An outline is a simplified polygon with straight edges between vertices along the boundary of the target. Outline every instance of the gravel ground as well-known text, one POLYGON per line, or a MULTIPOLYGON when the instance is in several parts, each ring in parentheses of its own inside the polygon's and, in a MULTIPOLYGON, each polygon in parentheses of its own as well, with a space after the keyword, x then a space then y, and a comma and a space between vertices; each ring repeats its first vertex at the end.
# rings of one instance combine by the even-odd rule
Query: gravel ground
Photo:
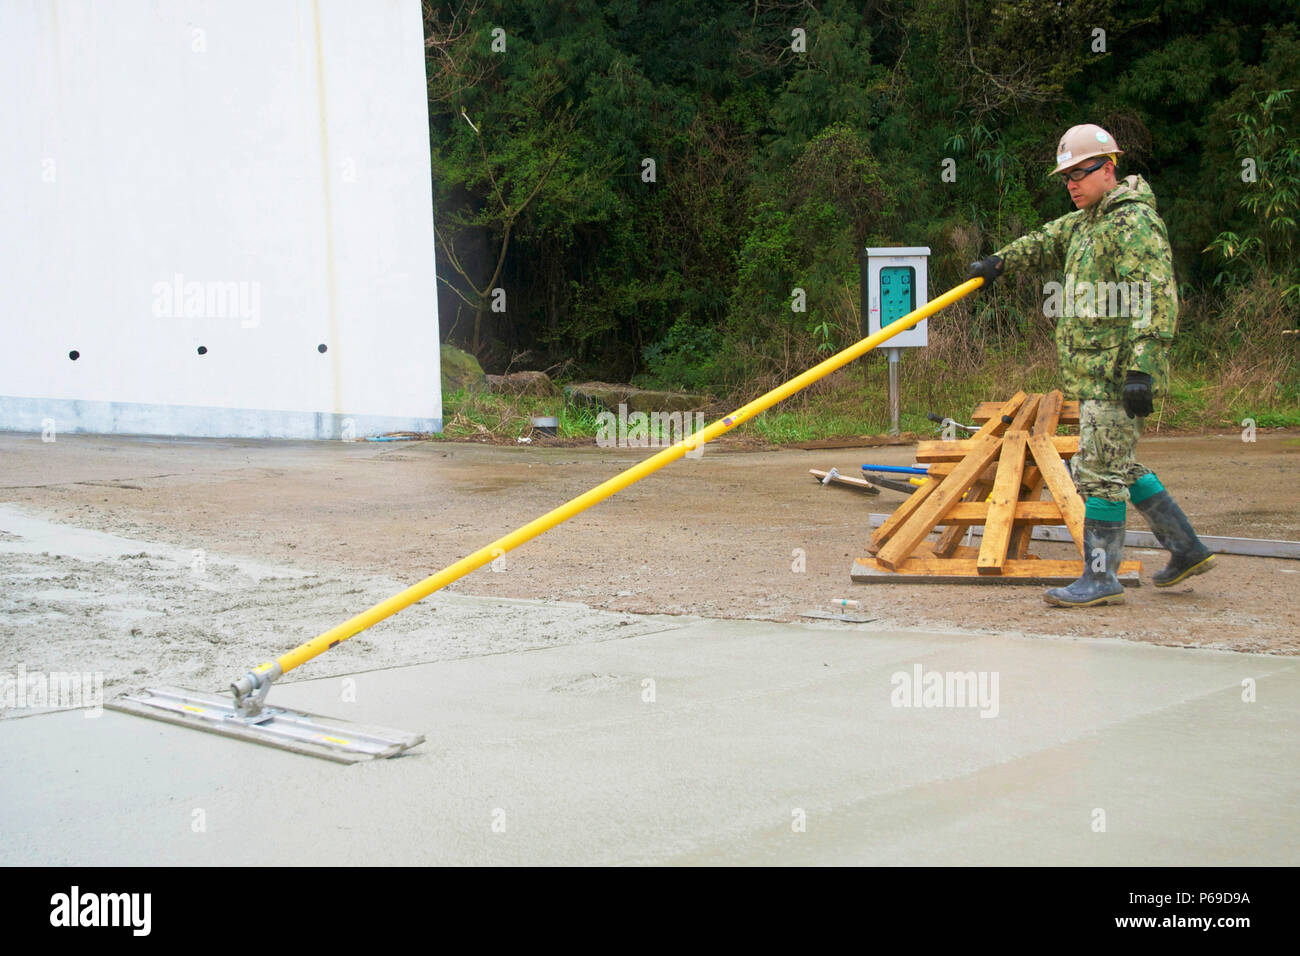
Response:
MULTIPOLYGON (((153 681, 217 690, 252 664, 274 657, 458 559, 647 456, 646 450, 486 445, 439 442, 393 444, 175 440, 72 435, 44 444, 39 436, 4 433, 0 451, 6 466, 0 496, 0 664, 7 671, 102 671, 108 693, 153 681)), ((1130 588, 1127 605, 1080 611, 1048 608, 1035 585, 852 585, 848 568, 865 549, 867 514, 892 510, 902 498, 887 492, 875 498, 815 484, 809 467, 853 473, 862 462, 911 463, 911 447, 761 451, 725 444, 708 446, 701 460, 679 462, 465 578, 297 671, 311 677, 411 663, 609 639, 674 627, 679 615, 791 621, 839 596, 865 599, 868 614, 883 625, 1083 636, 1283 654, 1300 654, 1300 603, 1293 598, 1300 562, 1220 555, 1218 570, 1172 589, 1130 588)), ((1300 436, 1270 431, 1248 445, 1235 435, 1145 439, 1141 452, 1204 534, 1300 539, 1300 436)), ((1165 561, 1162 553, 1129 550, 1151 572, 1165 561)), ((1038 543, 1042 557, 1069 556, 1067 546, 1038 543)))

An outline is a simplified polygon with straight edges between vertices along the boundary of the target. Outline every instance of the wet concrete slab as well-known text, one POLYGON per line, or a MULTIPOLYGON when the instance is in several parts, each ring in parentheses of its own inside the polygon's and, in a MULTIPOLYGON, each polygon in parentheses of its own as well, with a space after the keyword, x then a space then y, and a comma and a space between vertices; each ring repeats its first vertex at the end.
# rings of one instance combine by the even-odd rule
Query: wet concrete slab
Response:
POLYGON ((49 713, 0 721, 0 806, 3 810, 2 864, 1146 864, 1296 864, 1300 773, 1294 743, 1300 727, 1300 663, 1293 658, 1147 646, 1115 641, 913 631, 858 626, 685 619, 674 629, 592 644, 541 648, 290 682, 273 690, 273 703, 426 734, 427 742, 402 758, 346 767, 122 714, 49 713))

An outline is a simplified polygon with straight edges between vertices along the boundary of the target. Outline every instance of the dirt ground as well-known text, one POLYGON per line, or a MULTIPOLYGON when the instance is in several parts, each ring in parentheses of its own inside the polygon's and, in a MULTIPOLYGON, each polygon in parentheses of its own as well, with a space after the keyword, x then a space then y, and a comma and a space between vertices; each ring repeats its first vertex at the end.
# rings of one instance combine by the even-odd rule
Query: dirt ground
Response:
MULTIPOLYGON (((453 443, 336 443, 181 440, 68 435, 46 444, 36 435, 0 433, 0 501, 40 519, 142 542, 113 544, 102 561, 56 558, 33 546, 0 548, 0 650, 31 668, 61 666, 38 649, 79 621, 105 643, 149 637, 149 661, 174 656, 173 677, 220 683, 218 671, 273 656, 451 563, 648 456, 649 451, 453 443), (238 629, 258 648, 191 666, 193 648, 170 632, 185 629, 187 640, 218 644, 238 629), (198 585, 176 572, 195 553, 208 563, 209 575, 198 585)), ((1144 562, 1145 587, 1130 589, 1126 606, 1081 610, 1049 608, 1035 585, 853 584, 848 575, 854 557, 865 554, 868 513, 891 511, 903 498, 887 491, 875 498, 815 483, 810 467, 854 474, 862 462, 911 464, 912 446, 765 451, 714 443, 699 460, 682 460, 505 556, 495 570, 481 569, 403 615, 412 626, 460 595, 557 601, 555 629, 574 641, 604 639, 645 631, 619 615, 633 613, 792 621, 838 597, 859 598, 879 625, 1115 638, 1141 642, 1284 654, 1300 654, 1300 604, 1295 597, 1300 561, 1220 555, 1217 570, 1169 590, 1149 586, 1150 573, 1166 561, 1163 552, 1128 549, 1144 562)), ((1300 540, 1300 434, 1276 430, 1245 444, 1239 434, 1144 439, 1140 451, 1204 534, 1300 540)), ((555 638, 555 633, 459 644, 435 655, 489 653, 555 638)), ((347 642, 339 666, 363 666, 379 638, 347 642)), ((1036 541, 1034 551, 1044 557, 1069 557, 1069 546, 1036 541)), ((482 608, 459 619, 461 637, 481 627, 482 608)), ((1134 510, 1129 527, 1146 529, 1134 510)))

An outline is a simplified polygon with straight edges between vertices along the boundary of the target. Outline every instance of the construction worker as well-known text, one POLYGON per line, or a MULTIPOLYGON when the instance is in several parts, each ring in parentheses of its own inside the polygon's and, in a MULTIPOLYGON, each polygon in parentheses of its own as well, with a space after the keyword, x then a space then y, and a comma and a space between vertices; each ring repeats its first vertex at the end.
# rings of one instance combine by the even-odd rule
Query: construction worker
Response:
POLYGON ((970 266, 970 277, 981 276, 988 287, 1001 275, 1030 270, 1063 270, 1067 282, 1046 287, 1045 311, 1057 317, 1055 334, 1065 397, 1080 401, 1080 442, 1071 464, 1075 483, 1085 502, 1084 575, 1068 586, 1048 589, 1043 596, 1050 605, 1069 607, 1124 603, 1124 589, 1117 577, 1124 544, 1127 500, 1143 513, 1159 542, 1172 555, 1167 566, 1153 576, 1156 587, 1168 587, 1213 568, 1213 557, 1155 474, 1135 459, 1135 448, 1155 396, 1168 387, 1168 347, 1176 328, 1178 305, 1170 245, 1150 186, 1137 174, 1116 180, 1116 165, 1123 152, 1103 128, 1089 123, 1070 128, 1059 141, 1053 175, 1059 175, 1076 209, 970 266))

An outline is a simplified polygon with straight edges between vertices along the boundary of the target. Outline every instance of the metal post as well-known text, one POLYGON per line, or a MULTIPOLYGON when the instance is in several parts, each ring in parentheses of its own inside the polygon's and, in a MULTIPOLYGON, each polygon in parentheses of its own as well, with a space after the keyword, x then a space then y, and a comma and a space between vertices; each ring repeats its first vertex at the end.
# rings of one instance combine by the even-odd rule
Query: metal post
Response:
POLYGON ((891 424, 889 434, 897 437, 900 433, 899 363, 901 358, 901 348, 889 348, 887 352, 889 365, 889 396, 890 418, 891 424))

